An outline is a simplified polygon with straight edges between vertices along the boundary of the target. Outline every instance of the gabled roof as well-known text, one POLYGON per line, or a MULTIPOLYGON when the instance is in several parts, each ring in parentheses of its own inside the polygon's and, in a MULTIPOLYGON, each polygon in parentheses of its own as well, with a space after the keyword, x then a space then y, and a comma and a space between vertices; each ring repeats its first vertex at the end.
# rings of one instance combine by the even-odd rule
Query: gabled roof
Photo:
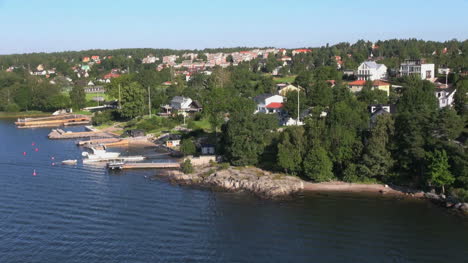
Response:
POLYGON ((267 94, 263 94, 257 95, 258 96, 254 97, 254 101, 257 103, 263 102, 268 98, 274 96, 273 94, 265 93, 267 94))
POLYGON ((384 66, 383 64, 379 64, 374 61, 366 61, 362 63, 364 64, 369 68, 373 68, 378 69, 383 66, 384 66))

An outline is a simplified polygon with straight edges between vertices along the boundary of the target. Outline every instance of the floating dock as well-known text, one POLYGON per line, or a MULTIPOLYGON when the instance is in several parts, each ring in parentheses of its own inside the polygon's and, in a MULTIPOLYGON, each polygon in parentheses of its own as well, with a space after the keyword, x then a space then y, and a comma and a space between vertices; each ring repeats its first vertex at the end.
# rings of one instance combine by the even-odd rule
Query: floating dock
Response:
POLYGON ((180 168, 180 163, 171 162, 168 162, 164 163, 109 163, 108 166, 109 169, 121 169, 119 170, 128 169, 166 169, 170 168, 172 169, 176 169, 180 168))
POLYGON ((15 123, 18 128, 28 128, 49 127, 69 126, 72 125, 83 125, 91 123, 91 117, 86 115, 68 114, 63 114, 61 115, 51 116, 47 117, 29 118, 22 118, 18 119, 15 123))
POLYGON ((83 159, 83 163, 87 163, 106 162, 112 163, 121 162, 121 163, 128 162, 133 162, 142 161, 146 159, 146 157, 142 156, 118 156, 120 157, 108 158, 89 159, 83 159))
POLYGON ((67 132, 61 129, 54 129, 50 132, 48 136, 49 139, 67 139, 88 138, 113 138, 117 137, 113 134, 105 132, 100 131, 96 132, 97 131, 79 132, 67 132))

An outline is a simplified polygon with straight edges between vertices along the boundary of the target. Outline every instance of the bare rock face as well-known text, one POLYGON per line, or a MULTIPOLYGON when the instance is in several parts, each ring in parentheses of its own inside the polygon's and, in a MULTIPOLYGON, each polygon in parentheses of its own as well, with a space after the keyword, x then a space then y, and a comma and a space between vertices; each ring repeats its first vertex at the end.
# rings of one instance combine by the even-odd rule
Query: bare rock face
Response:
POLYGON ((248 191, 262 198, 273 199, 283 198, 289 196, 302 190, 304 187, 303 181, 295 177, 269 173, 256 168, 229 168, 229 169, 218 171, 211 169, 206 169, 194 174, 176 174, 172 175, 172 179, 177 182, 183 184, 194 184, 216 188, 219 188, 230 191, 248 191))

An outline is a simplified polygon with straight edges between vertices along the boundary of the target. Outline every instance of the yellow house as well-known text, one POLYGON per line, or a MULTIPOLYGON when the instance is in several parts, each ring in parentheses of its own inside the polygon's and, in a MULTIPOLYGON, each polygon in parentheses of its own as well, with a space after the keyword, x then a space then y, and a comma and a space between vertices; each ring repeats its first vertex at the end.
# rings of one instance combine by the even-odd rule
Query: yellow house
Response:
MULTIPOLYGON (((390 83, 385 82, 380 80, 374 80, 372 83, 372 89, 374 90, 376 89, 381 90, 386 92, 388 97, 390 94, 390 83)), ((348 83, 348 86, 352 93, 360 92, 362 90, 366 83, 366 81, 364 80, 358 80, 348 83)))
POLYGON ((299 91, 301 90, 297 87, 293 85, 289 84, 283 87, 279 87, 278 93, 280 93, 278 94, 284 97, 286 96, 288 92, 294 91, 295 92, 299 91))

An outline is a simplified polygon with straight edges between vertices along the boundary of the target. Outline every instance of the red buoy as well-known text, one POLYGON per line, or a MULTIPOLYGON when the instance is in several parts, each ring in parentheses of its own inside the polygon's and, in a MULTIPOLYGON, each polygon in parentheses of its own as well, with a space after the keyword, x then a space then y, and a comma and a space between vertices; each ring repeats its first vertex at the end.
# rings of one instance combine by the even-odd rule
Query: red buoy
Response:
POLYGON ((38 152, 40 150, 37 148, 35 148, 35 152, 38 152))
POLYGON ((23 152, 23 156, 26 156, 26 152, 23 152))
POLYGON ((31 145, 34 146, 35 146, 35 143, 33 141, 31 145))
POLYGON ((34 176, 38 175, 37 174, 35 169, 34 168, 33 175, 34 176))

